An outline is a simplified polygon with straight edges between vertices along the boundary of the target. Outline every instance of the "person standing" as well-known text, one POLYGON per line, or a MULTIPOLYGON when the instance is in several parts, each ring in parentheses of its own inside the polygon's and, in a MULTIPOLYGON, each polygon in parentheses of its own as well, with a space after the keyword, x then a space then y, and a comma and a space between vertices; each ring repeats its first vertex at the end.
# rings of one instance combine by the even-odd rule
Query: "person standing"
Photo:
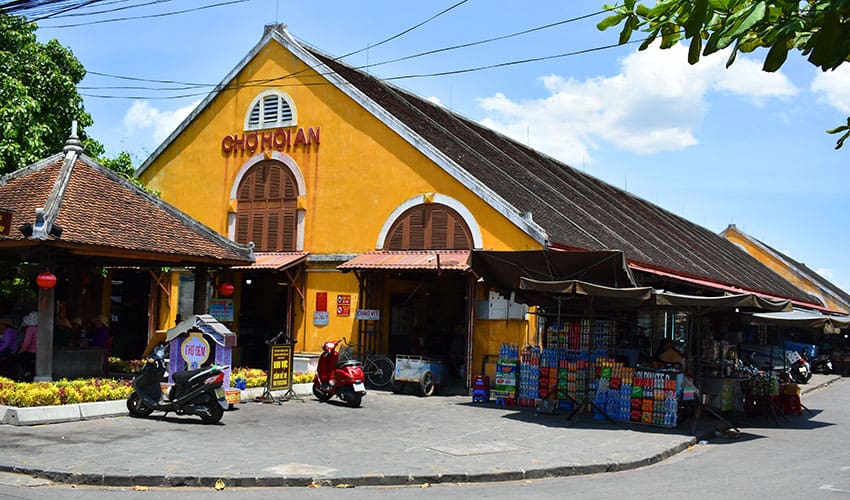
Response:
POLYGON ((38 312, 32 312, 23 318, 21 327, 24 329, 24 339, 19 352, 21 366, 23 373, 23 379, 28 381, 32 380, 35 370, 35 360, 37 348, 38 324, 38 312))
POLYGON ((12 357, 17 351, 18 342, 17 337, 17 331, 12 320, 6 316, 0 319, 0 329, 2 329, 2 336, 0 336, 0 376, 12 376, 14 371, 13 368, 12 357))
POLYGON ((90 346, 102 349, 107 349, 110 347, 111 335, 108 326, 108 321, 104 315, 99 315, 94 320, 94 327, 90 336, 90 346))

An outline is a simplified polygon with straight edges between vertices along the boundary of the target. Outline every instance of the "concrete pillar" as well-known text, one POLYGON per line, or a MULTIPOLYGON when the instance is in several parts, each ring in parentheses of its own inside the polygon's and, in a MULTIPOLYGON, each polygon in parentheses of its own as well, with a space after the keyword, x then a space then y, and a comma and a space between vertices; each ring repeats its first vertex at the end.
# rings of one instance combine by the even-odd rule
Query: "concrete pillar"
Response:
POLYGON ((53 342, 55 295, 54 288, 46 289, 39 288, 38 297, 38 322, 37 345, 34 381, 52 381, 53 342))

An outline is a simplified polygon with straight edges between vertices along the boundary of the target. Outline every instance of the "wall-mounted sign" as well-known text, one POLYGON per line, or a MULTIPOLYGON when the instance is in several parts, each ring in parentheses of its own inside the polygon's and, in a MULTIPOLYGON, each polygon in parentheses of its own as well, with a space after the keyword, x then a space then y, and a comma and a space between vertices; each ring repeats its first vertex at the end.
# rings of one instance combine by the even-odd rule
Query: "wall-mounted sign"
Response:
POLYGON ((217 320, 221 322, 234 322, 234 308, 232 299, 220 299, 210 299, 209 313, 217 320))
POLYGON ((180 352, 181 357, 185 360, 188 369, 196 369, 202 366, 208 360, 210 353, 210 346, 207 340, 204 338, 202 333, 197 332, 193 332, 181 343, 180 352))
POLYGON ((313 322, 314 326, 327 326, 329 323, 329 313, 326 311, 315 311, 313 314, 313 322))
POLYGON ((327 292, 316 292, 316 311, 327 311, 327 292))
POLYGON ((320 142, 320 127, 316 127, 293 129, 278 128, 274 130, 251 132, 246 132, 242 135, 238 134, 225 135, 221 142, 221 148, 223 155, 252 154, 257 152, 274 150, 285 151, 299 146, 306 147, 314 144, 318 146, 320 142))
POLYGON ((375 321, 380 320, 380 310, 370 309, 357 309, 355 312, 355 320, 375 321))
POLYGON ((350 316, 351 312, 351 295, 345 294, 343 295, 337 295, 337 316, 350 316))

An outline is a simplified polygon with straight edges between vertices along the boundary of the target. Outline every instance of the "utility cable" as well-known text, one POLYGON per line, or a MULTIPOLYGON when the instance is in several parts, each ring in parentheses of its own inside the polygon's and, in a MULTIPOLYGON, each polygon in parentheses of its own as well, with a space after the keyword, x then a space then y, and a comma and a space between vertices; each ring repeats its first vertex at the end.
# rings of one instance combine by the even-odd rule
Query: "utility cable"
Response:
MULTIPOLYGON (((516 37, 586 19, 610 11, 610 9, 606 9, 583 15, 504 35, 467 43, 454 45, 427 51, 399 58, 367 65, 354 67, 353 69, 363 69, 416 58, 443 52, 461 49, 516 37)), ((185 82, 170 80, 158 80, 123 76, 93 71, 87 73, 105 77, 151 83, 157 83, 183 86, 169 89, 145 87, 135 87, 130 89, 139 90, 166 91, 187 90, 192 87, 214 87, 218 84, 185 82)), ((272 79, 254 80, 234 85, 227 86, 227 89, 262 86, 261 83, 267 83, 293 77, 296 73, 272 79)), ((77 87, 83 89, 91 90, 126 89, 122 87, 106 86, 93 86, 91 87, 77 87)), ((342 56, 332 59, 335 61, 343 57, 342 56)), ((401 79, 410 77, 400 77, 401 79)))

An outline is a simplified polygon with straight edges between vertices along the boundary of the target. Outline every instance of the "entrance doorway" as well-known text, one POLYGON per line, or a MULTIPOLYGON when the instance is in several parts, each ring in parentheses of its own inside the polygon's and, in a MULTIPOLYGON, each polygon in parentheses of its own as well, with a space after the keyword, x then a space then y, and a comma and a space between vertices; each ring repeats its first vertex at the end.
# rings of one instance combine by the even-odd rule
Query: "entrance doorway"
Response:
POLYGON ((109 328, 113 339, 109 355, 119 357, 123 359, 138 359, 145 350, 148 340, 148 311, 151 283, 151 277, 147 271, 124 270, 113 270, 111 274, 111 315, 109 328))
POLYGON ((287 319, 287 309, 290 298, 290 288, 283 276, 275 272, 251 272, 243 275, 239 321, 239 344, 241 351, 241 365, 254 368, 265 368, 268 363, 268 346, 266 342, 282 331, 288 330, 287 319))
POLYGON ((397 354, 420 355, 441 361, 443 366, 442 387, 458 386, 464 387, 466 379, 467 335, 467 275, 460 273, 446 272, 439 276, 434 273, 394 273, 388 284, 390 294, 389 356, 393 357, 397 354))

